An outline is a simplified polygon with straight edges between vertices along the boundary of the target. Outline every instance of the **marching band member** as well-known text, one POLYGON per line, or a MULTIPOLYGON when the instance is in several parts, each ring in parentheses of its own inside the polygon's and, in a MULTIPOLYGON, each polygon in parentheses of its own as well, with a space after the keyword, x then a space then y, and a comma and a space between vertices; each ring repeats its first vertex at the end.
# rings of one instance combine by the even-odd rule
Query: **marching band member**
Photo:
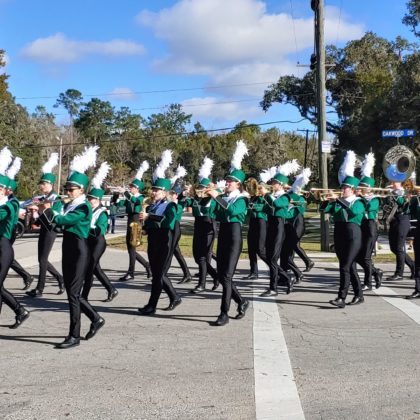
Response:
POLYGON ((161 160, 154 172, 152 190, 151 194, 153 203, 147 207, 146 211, 142 211, 139 216, 140 221, 144 223, 144 229, 148 236, 148 243, 147 252, 150 264, 152 275, 152 285, 151 294, 147 305, 139 309, 140 314, 145 315, 154 315, 163 288, 168 295, 170 300, 170 305, 164 310, 172 310, 182 303, 181 297, 177 293, 167 275, 172 260, 174 248, 174 231, 177 218, 178 209, 176 204, 167 200, 167 193, 171 187, 171 181, 165 178, 165 172, 172 161, 172 152, 166 149, 162 154, 161 160))
POLYGON ((285 231, 285 238, 281 253, 280 259, 283 270, 291 270, 294 274, 296 279, 296 283, 299 283, 303 277, 302 273, 294 262, 294 252, 305 232, 305 224, 304 215, 307 203, 305 199, 301 194, 301 190, 309 181, 311 175, 311 171, 309 168, 305 168, 296 178, 291 188, 287 193, 290 197, 288 212, 286 216, 285 231))
MULTIPOLYGON (((118 292, 100 266, 100 260, 105 251, 106 247, 105 233, 108 225, 108 216, 106 211, 106 207, 102 206, 101 200, 105 192, 101 187, 110 169, 110 167, 107 162, 103 162, 92 181, 92 187, 88 193, 87 198, 92 208, 92 219, 89 234, 87 241, 90 256, 88 264, 88 268, 82 292, 82 299, 88 300, 89 293, 93 283, 94 275, 98 279, 108 292, 108 296, 105 302, 111 302, 118 294, 118 292)), ((95 321, 95 314, 90 314, 92 323, 95 321)))
POLYGON ((420 201, 419 190, 417 195, 413 197, 410 201, 410 207, 411 219, 417 221, 416 224, 413 247, 414 247, 415 265, 414 280, 415 278, 415 287, 414 292, 410 295, 406 296, 406 299, 416 299, 420 298, 420 227, 419 223, 420 217, 420 201))
POLYGON ((393 181, 392 184, 392 193, 387 199, 393 206, 389 217, 390 221, 389 234, 389 243, 391 251, 396 255, 396 268, 394 274, 390 277, 386 280, 403 280, 404 264, 408 266, 411 272, 412 277, 414 278, 414 263, 410 256, 406 253, 406 241, 410 228, 410 207, 401 182, 393 181))
MULTIPOLYGON (((3 300, 15 313, 15 323, 9 327, 14 329, 20 326, 30 315, 30 314, 15 298, 9 291, 4 288, 4 283, 10 266, 14 258, 14 253, 12 245, 12 240, 18 217, 19 202, 16 206, 15 200, 9 200, 7 194, 7 189, 9 188, 11 179, 5 175, 6 170, 12 159, 12 155, 9 149, 5 146, 0 153, 0 313, 3 300)), ((13 171, 17 172, 16 168, 20 166, 20 158, 16 158, 17 167, 15 164, 13 171)), ((14 177, 13 173, 9 173, 9 176, 14 177)))
POLYGON ((292 291, 294 280, 282 267, 281 262, 279 263, 280 258, 285 236, 284 226, 289 206, 290 196, 286 194, 285 187, 289 181, 288 176, 297 171, 300 167, 295 160, 289 161, 282 165, 269 169, 272 176, 270 183, 272 187, 272 193, 265 196, 266 203, 265 210, 268 215, 266 246, 267 259, 269 263, 270 275, 270 283, 269 288, 260 296, 274 296, 278 295, 278 283, 279 277, 285 280, 286 286, 286 293, 288 294, 292 291))
POLYGON ((150 264, 140 254, 136 252, 136 248, 132 245, 130 240, 132 233, 131 223, 138 222, 140 211, 141 213, 142 205, 145 196, 141 193, 144 188, 144 183, 142 180, 143 175, 149 168, 149 164, 147 161, 143 161, 137 172, 134 180, 129 185, 129 191, 124 192, 125 199, 119 201, 117 206, 121 207, 125 206, 127 215, 127 221, 126 244, 129 257, 129 267, 127 273, 118 280, 121 281, 125 281, 134 279, 134 272, 136 260, 142 264, 146 270, 148 279, 151 275, 150 264))
POLYGON ((361 225, 362 239, 362 245, 360 253, 356 260, 357 263, 363 267, 365 276, 363 290, 372 290, 372 274, 375 279, 375 285, 378 289, 381 285, 383 271, 373 266, 372 256, 378 236, 377 225, 378 214, 380 207, 380 199, 374 195, 371 191, 375 184, 375 180, 371 176, 375 163, 374 153, 370 153, 365 156, 361 170, 362 177, 358 186, 358 191, 361 191, 362 202, 365 206, 365 210, 361 225))
POLYGON ((264 211, 265 201, 264 197, 267 193, 265 186, 269 181, 270 176, 265 176, 267 173, 261 173, 260 176, 261 182, 257 186, 256 195, 250 197, 248 204, 249 224, 247 237, 248 249, 248 255, 250 263, 250 273, 245 279, 258 279, 258 257, 268 265, 265 247, 267 228, 267 213, 264 211))
MULTIPOLYGON (((184 210, 184 206, 178 202, 178 194, 173 190, 168 191, 168 200, 174 202, 177 207, 177 219, 175 224, 174 233, 174 240, 173 244, 174 248, 173 253, 174 256, 178 262, 183 272, 183 278, 177 283, 181 284, 184 283, 188 283, 192 281, 192 277, 187 264, 181 252, 180 248, 179 243, 181 236, 181 228, 180 224, 184 210)), ((178 179, 185 177, 186 171, 184 167, 178 166, 175 175, 171 179, 171 188, 174 187, 178 179)))
MULTIPOLYGON (((194 218, 193 251, 193 256, 195 261, 199 268, 199 279, 198 284, 191 292, 197 294, 201 293, 205 291, 207 273, 209 273, 214 281, 213 289, 217 288, 218 284, 217 276, 217 272, 211 265, 212 251, 216 233, 215 213, 216 205, 216 201, 211 197, 207 195, 202 197, 191 197, 185 196, 191 191, 185 191, 181 194, 180 203, 185 207, 191 207, 194 218)), ((212 160, 207 157, 205 157, 198 173, 198 190, 202 191, 212 187, 210 176, 212 168, 214 164, 212 160)))
POLYGON ((86 338, 88 338, 105 324, 103 320, 86 299, 81 298, 81 292, 86 275, 89 255, 87 240, 89 234, 92 216, 92 208, 86 200, 85 192, 89 181, 88 177, 84 172, 89 168, 95 165, 96 160, 97 146, 86 148, 82 155, 76 155, 70 165, 70 174, 64 187, 71 201, 63 206, 59 214, 53 212, 53 223, 63 228, 62 259, 63 276, 69 304, 70 320, 69 334, 62 343, 55 345, 59 349, 65 349, 80 345, 81 309, 93 321, 89 332, 86 338))
POLYGON ((64 293, 64 284, 62 276, 48 260, 49 255, 56 239, 57 233, 47 224, 43 223, 43 218, 39 216, 39 209, 41 206, 51 219, 51 211, 60 212, 62 206, 62 202, 58 200, 58 194, 54 191, 53 186, 56 180, 56 175, 52 172, 54 167, 58 165, 58 153, 51 153, 49 160, 42 166, 42 175, 38 185, 42 195, 38 196, 33 199, 33 205, 28 206, 27 210, 32 211, 37 224, 41 227, 38 240, 38 255, 39 269, 38 282, 36 288, 25 293, 32 297, 42 296, 45 285, 47 270, 57 280, 59 288, 58 294, 64 293))
POLYGON ((230 172, 226 177, 226 193, 221 195, 219 191, 214 189, 208 191, 208 195, 217 201, 216 212, 216 220, 220 222, 217 250, 217 270, 220 282, 223 288, 221 307, 221 312, 214 325, 219 326, 224 326, 229 322, 229 318, 228 314, 232 297, 238 305, 236 320, 244 317, 249 305, 249 301, 241 296, 232 280, 242 249, 242 226, 245 220, 247 211, 247 200, 242 191, 242 184, 245 179, 245 174, 241 169, 241 163, 244 156, 248 153, 247 148, 244 142, 241 140, 237 142, 236 149, 232 158, 230 172))
POLYGON ((353 151, 348 151, 345 158, 339 177, 340 177, 341 197, 332 194, 328 198, 321 206, 320 210, 332 215, 334 222, 334 241, 335 251, 339 260, 340 282, 338 297, 328 303, 340 308, 344 308, 346 304, 346 299, 350 283, 351 282, 354 292, 354 297, 349 305, 355 305, 364 302, 363 292, 361 287, 360 280, 357 274, 355 261, 360 251, 361 247, 362 236, 360 227, 365 210, 364 206, 361 199, 354 194, 359 181, 353 174, 356 161, 355 155, 353 151))

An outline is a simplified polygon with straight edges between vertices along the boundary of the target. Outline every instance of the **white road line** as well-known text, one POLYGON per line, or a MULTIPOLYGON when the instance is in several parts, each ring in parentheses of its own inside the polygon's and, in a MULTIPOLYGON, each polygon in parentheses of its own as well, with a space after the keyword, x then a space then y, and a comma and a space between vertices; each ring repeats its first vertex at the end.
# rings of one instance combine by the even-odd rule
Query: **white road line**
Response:
MULTIPOLYGON (((414 303, 409 301, 404 298, 398 298, 399 294, 390 288, 382 285, 379 289, 373 289, 372 291, 376 294, 381 297, 387 302, 398 309, 418 324, 420 325, 420 307, 414 303)), ((331 263, 331 265, 337 268, 339 267, 339 263, 331 263)))
POLYGON ((254 345, 255 402, 256 406, 256 420, 301 420, 305 419, 294 378, 287 347, 281 326, 281 321, 277 305, 272 298, 258 298, 253 301, 254 319, 253 329, 254 345))
POLYGON ((381 286, 379 289, 372 290, 378 295, 380 295, 383 299, 392 305, 397 308, 413 320, 420 325, 420 306, 419 306, 412 302, 403 298, 393 297, 394 296, 398 296, 400 295, 388 287, 381 286))

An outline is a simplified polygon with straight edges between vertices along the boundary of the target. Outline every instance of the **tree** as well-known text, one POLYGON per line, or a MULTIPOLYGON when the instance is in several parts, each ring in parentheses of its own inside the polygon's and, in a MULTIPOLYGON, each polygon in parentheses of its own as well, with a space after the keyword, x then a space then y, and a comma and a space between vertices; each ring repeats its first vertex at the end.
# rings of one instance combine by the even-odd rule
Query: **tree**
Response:
POLYGON ((79 110, 83 104, 83 97, 80 91, 73 89, 67 89, 65 93, 60 93, 58 98, 53 107, 63 107, 68 113, 70 117, 72 123, 74 119, 78 114, 79 110))
MULTIPOLYGON (((10 77, 5 73, 0 73, 0 102, 11 101, 12 97, 8 91, 8 86, 7 79, 10 77)), ((0 70, 4 67, 6 66, 5 57, 5 51, 0 49, 0 70)))
POLYGON ((404 16, 404 17, 402 21, 404 25, 411 27, 411 31, 413 32, 416 37, 420 37, 420 33, 417 29, 419 25, 420 19, 420 1, 418 0, 411 0, 407 2, 408 13, 404 16))

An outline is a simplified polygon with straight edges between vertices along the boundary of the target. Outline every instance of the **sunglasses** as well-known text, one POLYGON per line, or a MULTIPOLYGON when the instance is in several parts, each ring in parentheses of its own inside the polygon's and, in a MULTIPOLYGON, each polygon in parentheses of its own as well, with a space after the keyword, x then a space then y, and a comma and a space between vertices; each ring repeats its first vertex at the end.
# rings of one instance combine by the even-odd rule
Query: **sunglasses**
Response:
POLYGON ((64 188, 64 190, 68 192, 72 192, 79 189, 80 188, 75 187, 72 187, 68 188, 64 188))

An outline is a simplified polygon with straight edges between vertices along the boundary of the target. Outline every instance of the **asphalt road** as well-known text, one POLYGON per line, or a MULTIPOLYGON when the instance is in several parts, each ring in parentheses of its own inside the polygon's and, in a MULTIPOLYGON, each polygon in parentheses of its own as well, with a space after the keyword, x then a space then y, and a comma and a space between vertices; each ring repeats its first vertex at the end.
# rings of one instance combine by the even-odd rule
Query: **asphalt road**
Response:
MULTIPOLYGON (((55 281, 49 280, 43 298, 31 299, 21 291, 22 281, 11 272, 5 284, 31 311, 31 317, 16 331, 7 328, 13 321, 13 313, 4 304, 0 320, 0 419, 326 419, 420 419, 419 353, 420 343, 420 304, 402 298, 413 291, 413 279, 386 283, 384 288, 367 293, 365 304, 340 310, 329 305, 328 301, 336 296, 338 279, 336 264, 317 258, 316 266, 290 296, 283 293, 273 299, 258 296, 268 282, 266 268, 261 264, 261 278, 256 282, 244 280, 248 267, 247 261, 241 261, 237 273, 238 287, 253 303, 244 320, 235 320, 236 305, 232 304, 230 324, 221 328, 211 326, 219 312, 221 289, 196 296, 189 293, 196 283, 176 285, 184 302, 172 312, 161 311, 169 302, 163 295, 155 317, 139 317, 137 308, 147 303, 150 283, 139 265, 135 280, 125 283, 114 282, 120 293, 112 303, 103 303, 107 292, 97 283, 92 291, 92 301, 107 322, 96 337, 71 350, 57 350, 52 347, 68 333, 68 312, 65 294, 57 297, 55 281)), ((115 280, 127 269, 128 259, 124 251, 108 249, 101 263, 111 279, 115 280)), ((16 243, 16 257, 31 273, 36 274, 36 238, 26 237, 16 243)), ((60 269, 60 239, 51 254, 51 261, 60 269)), ((176 262, 170 273, 175 282, 181 277, 176 262)), ((89 321, 82 317, 82 336, 89 330, 89 321)), ((383 269, 391 273, 394 266, 386 264, 383 269)), ((188 260, 194 273, 196 264, 188 260)))

